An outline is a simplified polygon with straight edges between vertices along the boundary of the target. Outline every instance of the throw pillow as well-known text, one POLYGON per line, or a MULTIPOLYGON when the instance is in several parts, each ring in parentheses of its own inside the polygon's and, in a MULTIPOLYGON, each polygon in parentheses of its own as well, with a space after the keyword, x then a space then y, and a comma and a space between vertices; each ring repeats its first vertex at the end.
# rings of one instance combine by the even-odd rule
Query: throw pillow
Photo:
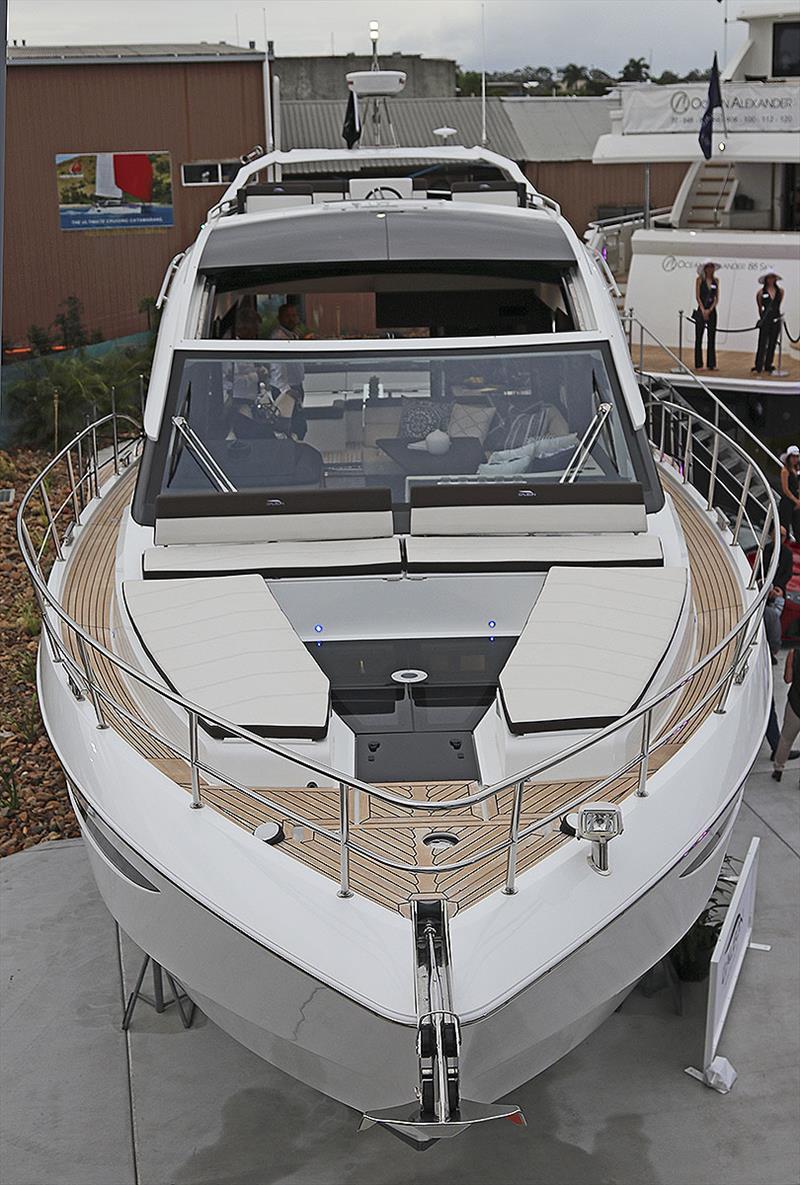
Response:
POLYGON ((412 405, 404 408, 401 414, 398 429, 399 439, 411 441, 421 441, 432 432, 440 428, 440 412, 439 408, 422 401, 414 401, 412 405))
POLYGON ((493 406, 463 404, 456 402, 453 405, 447 430, 451 437, 475 437, 483 444, 487 436, 491 422, 495 414, 495 410, 493 406))

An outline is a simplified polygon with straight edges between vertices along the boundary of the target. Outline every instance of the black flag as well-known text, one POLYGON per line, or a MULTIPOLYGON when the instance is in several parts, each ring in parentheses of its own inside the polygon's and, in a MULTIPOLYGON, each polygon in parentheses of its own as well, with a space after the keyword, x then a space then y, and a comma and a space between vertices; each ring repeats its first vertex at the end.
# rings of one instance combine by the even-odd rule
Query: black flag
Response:
POLYGON ((342 130, 342 135, 346 142, 349 150, 359 141, 361 134, 361 124, 359 115, 357 97, 352 89, 349 95, 345 117, 342 130))
POLYGON ((722 100, 717 56, 715 52, 709 83, 707 105, 702 118, 698 139, 701 149, 706 160, 710 159, 712 155, 713 121, 713 112, 716 107, 722 109, 722 100))

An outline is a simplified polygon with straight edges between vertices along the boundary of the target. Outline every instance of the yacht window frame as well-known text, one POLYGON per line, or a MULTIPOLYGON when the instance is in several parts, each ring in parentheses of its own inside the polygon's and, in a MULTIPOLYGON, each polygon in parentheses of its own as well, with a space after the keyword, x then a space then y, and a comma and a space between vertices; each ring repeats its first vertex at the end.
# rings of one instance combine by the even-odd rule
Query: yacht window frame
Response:
POLYGON ((418 353, 426 357, 462 357, 467 354, 494 355, 552 353, 561 348, 570 352, 598 351, 602 356, 634 472, 634 478, 642 487, 647 514, 656 513, 664 506, 664 494, 647 440, 645 427, 634 429, 613 356, 609 340, 582 332, 556 336, 551 334, 530 336, 522 343, 519 338, 493 339, 490 347, 484 339, 411 339, 399 343, 395 340, 326 342, 321 349, 319 342, 291 342, 235 339, 220 343, 213 339, 183 342, 174 350, 160 432, 156 440, 146 439, 131 510, 133 519, 141 525, 153 526, 155 522, 155 499, 162 493, 165 468, 174 435, 170 420, 177 412, 184 362, 200 359, 230 361, 240 356, 269 360, 278 354, 287 360, 337 361, 343 355, 365 364, 382 357, 418 353))

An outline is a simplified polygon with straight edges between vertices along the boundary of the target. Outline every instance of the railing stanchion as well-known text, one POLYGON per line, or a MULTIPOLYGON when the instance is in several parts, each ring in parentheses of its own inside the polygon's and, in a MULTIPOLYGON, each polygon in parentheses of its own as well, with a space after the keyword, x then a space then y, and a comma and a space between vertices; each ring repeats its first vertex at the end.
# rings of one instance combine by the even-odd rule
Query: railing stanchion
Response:
POLYGON ((719 455, 719 435, 715 432, 712 453, 712 457, 709 475, 709 481, 707 503, 707 510, 713 510, 713 498, 714 496, 719 455))
POLYGON ((191 773, 191 783, 192 801, 190 805, 191 809, 200 809, 203 805, 200 792, 200 781, 198 761, 199 755, 198 714, 190 709, 188 713, 189 737, 189 746, 191 773))
POLYGON ((524 781, 520 781, 515 785, 510 830, 510 842, 508 854, 506 883, 502 891, 506 895, 515 895, 517 891, 516 886, 516 875, 521 811, 524 786, 524 781))
POLYGON ((733 661, 729 675, 726 679, 721 690, 719 705, 714 710, 714 714, 725 714, 727 701, 732 686, 736 675, 737 670, 744 648, 744 641, 747 631, 744 626, 737 636, 733 661))
POLYGON ((62 561, 64 558, 48 494, 47 493, 45 482, 43 480, 40 489, 43 505, 48 523, 48 530, 54 545, 57 560, 62 561))
POLYGON ((692 461, 693 433, 693 418, 690 413, 687 419, 686 436, 686 440, 683 458, 683 470, 684 482, 691 484, 690 479, 690 472, 692 461))
POLYGON ((81 508, 76 487, 74 469, 72 461, 71 451, 69 448, 66 454, 67 467, 74 517, 75 515, 75 526, 80 525, 81 508))
POLYGON ((349 819, 348 788, 345 783, 340 782, 339 788, 340 840, 340 887, 337 895, 342 898, 349 898, 354 895, 350 888, 349 873, 349 819))
POLYGON ((747 586, 748 591, 753 589, 755 585, 758 569, 762 561, 763 552, 769 533, 772 516, 768 511, 762 531, 759 540, 756 555, 754 558, 751 576, 747 586))
POLYGON ((660 408, 660 431, 659 450, 661 459, 663 460, 665 453, 665 442, 666 420, 667 410, 662 404, 660 408))
POLYGON ((86 501, 84 491, 84 476, 85 478, 83 455, 83 440, 81 435, 76 441, 78 469, 78 478, 77 489, 81 510, 85 509, 86 501))
POLYGON ((103 711, 102 702, 95 686, 90 660, 83 638, 79 633, 76 637, 79 652, 86 679, 89 695, 96 717, 96 729, 103 730, 109 727, 105 720, 103 711))
POLYGON ((750 463, 747 468, 742 488, 732 537, 731 546, 737 546, 746 504, 752 478, 753 467, 750 463))
POLYGON ((92 465, 95 495, 98 499, 101 497, 99 475, 99 465, 96 427, 93 421, 90 435, 92 450, 92 465))
POLYGON ((639 321, 639 374, 642 374, 644 370, 644 325, 639 321))
POLYGON ((118 433, 116 403, 116 390, 115 385, 111 385, 111 405, 112 427, 112 442, 114 471, 115 475, 119 475, 119 458, 118 433))
POLYGON ((144 374, 140 373, 138 377, 139 392, 139 396, 142 419, 142 423, 144 421, 145 409, 145 395, 144 374))
POLYGON ((643 717, 641 758, 636 796, 641 797, 649 796, 646 788, 650 748, 652 721, 652 708, 644 713, 643 717))

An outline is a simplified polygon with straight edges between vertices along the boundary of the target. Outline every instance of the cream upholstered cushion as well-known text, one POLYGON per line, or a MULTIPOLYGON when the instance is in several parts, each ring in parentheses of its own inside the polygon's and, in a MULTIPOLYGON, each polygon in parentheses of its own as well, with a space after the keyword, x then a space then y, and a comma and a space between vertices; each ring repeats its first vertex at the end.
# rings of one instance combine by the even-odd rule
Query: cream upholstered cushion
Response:
POLYGON ((123 592, 128 612, 143 645, 169 684, 181 695, 227 721, 267 735, 320 739, 327 731, 329 712, 329 682, 283 613, 261 577, 255 574, 186 580, 124 581, 123 592))
POLYGON ((687 593, 687 571, 683 568, 552 568, 499 680, 503 704, 512 733, 601 727, 624 715, 642 698, 673 637, 687 593))

